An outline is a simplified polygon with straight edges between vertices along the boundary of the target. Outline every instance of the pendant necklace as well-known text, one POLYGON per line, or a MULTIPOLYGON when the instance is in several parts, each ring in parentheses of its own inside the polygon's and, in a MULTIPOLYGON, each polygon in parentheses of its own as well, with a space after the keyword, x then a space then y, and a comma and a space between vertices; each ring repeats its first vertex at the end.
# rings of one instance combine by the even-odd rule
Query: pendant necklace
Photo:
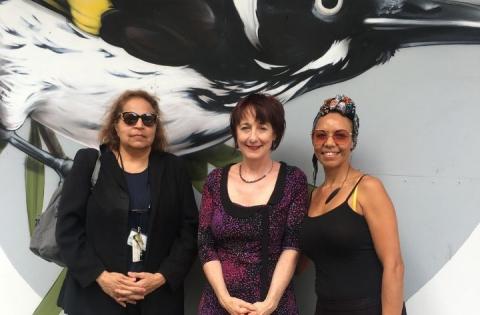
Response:
POLYGON ((350 169, 350 165, 347 171, 346 175, 340 187, 337 188, 333 190, 327 198, 326 197, 325 204, 328 204, 338 193, 344 185, 349 174, 350 169))
POLYGON ((239 167, 239 175, 241 180, 245 183, 249 184, 258 182, 263 179, 272 171, 273 167, 273 159, 272 162, 270 169, 263 175, 256 179, 250 180, 245 179, 242 175, 242 165, 240 162, 239 167))

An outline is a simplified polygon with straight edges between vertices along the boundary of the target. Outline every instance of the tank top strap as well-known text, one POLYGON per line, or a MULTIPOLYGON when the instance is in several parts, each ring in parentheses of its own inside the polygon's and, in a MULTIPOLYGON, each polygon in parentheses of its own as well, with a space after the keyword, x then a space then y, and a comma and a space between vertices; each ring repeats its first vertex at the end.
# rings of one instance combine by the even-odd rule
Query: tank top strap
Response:
POLYGON ((309 191, 308 202, 308 206, 310 206, 312 199, 313 193, 316 188, 315 186, 313 189, 309 191))
POLYGON ((352 189, 348 196, 347 195, 346 202, 347 202, 355 191, 356 191, 357 187, 362 179, 368 174, 363 174, 358 180, 355 185, 352 189))

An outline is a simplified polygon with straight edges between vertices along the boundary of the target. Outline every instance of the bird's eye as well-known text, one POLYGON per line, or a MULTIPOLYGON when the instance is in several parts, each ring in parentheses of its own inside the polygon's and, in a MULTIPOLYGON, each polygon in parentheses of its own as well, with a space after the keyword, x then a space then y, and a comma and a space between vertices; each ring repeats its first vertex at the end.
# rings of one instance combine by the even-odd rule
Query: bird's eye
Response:
POLYGON ((315 0, 314 8, 317 10, 319 14, 330 16, 338 13, 341 9, 343 5, 343 0, 315 0))

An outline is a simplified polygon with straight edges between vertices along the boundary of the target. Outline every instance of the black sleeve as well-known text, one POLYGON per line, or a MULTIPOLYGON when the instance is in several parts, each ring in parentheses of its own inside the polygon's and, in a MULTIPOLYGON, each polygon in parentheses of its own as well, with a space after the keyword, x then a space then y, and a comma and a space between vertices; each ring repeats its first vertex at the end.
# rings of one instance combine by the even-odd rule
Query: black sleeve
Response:
POLYGON ((177 195, 179 207, 178 211, 181 211, 181 225, 169 255, 162 263, 158 271, 166 278, 168 284, 173 291, 181 286, 195 259, 197 251, 198 210, 196 204, 190 179, 186 172, 186 168, 182 163, 178 162, 175 166, 177 170, 177 185, 179 185, 179 195, 177 195))
POLYGON ((72 168, 67 177, 63 186, 62 195, 59 206, 56 230, 56 237, 58 245, 60 249, 60 253, 67 267, 75 279, 79 282, 82 287, 86 287, 95 281, 96 279, 105 269, 102 263, 95 253, 93 248, 86 236, 86 209, 91 189, 91 177, 98 154, 97 150, 89 149, 82 149, 77 152, 72 168))

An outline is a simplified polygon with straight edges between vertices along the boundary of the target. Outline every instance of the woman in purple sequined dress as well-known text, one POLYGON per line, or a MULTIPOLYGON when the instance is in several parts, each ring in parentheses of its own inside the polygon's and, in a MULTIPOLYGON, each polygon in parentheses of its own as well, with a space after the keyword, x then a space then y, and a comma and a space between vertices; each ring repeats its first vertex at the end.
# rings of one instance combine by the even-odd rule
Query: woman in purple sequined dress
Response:
POLYGON ((281 104, 271 96, 252 94, 238 103, 232 113, 230 125, 235 143, 243 156, 242 162, 211 171, 205 184, 202 199, 198 240, 199 244, 199 256, 208 282, 203 292, 199 307, 199 315, 245 314, 252 315, 275 314, 296 315, 298 311, 292 287, 290 283, 298 257, 298 228, 306 211, 307 203, 307 186, 305 174, 297 168, 272 160, 271 153, 279 144, 285 128, 284 112, 281 104))

